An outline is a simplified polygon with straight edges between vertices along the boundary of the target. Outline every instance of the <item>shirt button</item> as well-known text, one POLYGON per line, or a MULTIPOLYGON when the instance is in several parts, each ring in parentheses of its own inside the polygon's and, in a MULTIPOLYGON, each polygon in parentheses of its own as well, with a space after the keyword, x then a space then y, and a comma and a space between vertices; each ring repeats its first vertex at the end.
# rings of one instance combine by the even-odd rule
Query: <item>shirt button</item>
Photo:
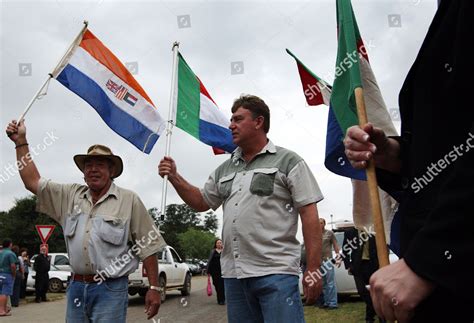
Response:
POLYGON ((235 223, 237 221, 235 219, 231 222, 235 223))
POLYGON ((243 176, 247 175, 246 174, 246 172, 243 172, 243 176))
POLYGON ((238 238, 234 237, 233 241, 237 241, 237 239, 238 238))
POLYGON ((240 256, 237 254, 236 253, 235 258, 238 258, 240 256))
POLYGON ((408 188, 409 184, 409 179, 406 177, 402 177, 401 183, 402 187, 404 190, 408 188))
POLYGON ((235 203, 235 206, 238 206, 238 203, 235 203))
POLYGON ((84 246, 84 250, 87 250, 86 246, 85 248, 84 246))

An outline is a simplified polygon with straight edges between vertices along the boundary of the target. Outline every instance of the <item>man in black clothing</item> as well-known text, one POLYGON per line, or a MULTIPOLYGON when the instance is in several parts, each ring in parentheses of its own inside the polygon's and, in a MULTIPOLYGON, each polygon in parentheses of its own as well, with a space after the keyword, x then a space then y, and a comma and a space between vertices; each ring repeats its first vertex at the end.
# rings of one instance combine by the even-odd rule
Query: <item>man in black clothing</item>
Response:
POLYGON ((48 288, 49 280, 50 260, 47 254, 47 249, 44 245, 40 249, 40 253, 35 259, 34 265, 35 275, 35 284, 36 302, 38 303, 42 301, 47 301, 46 295, 48 288))
POLYGON ((353 275, 358 293, 366 304, 366 308, 365 319, 367 323, 374 322, 374 316, 376 315, 369 292, 366 287, 369 283, 370 276, 379 268, 376 250, 375 235, 366 233, 355 228, 352 228, 344 232, 343 251, 343 259, 345 266, 349 273, 353 275))
POLYGON ((377 169, 378 185, 387 192, 398 191, 400 224, 400 260, 380 269, 370 277, 370 290, 374 308, 379 315, 387 320, 403 322, 473 322, 474 318, 474 278, 471 267, 466 263, 474 253, 474 241, 472 231, 474 224, 473 208, 474 192, 474 115, 472 95, 474 67, 473 53, 474 49, 474 1, 470 0, 444 1, 440 4, 421 48, 400 92, 399 99, 401 122, 401 135, 397 137, 387 137, 383 130, 368 124, 361 128, 357 126, 349 128, 344 142, 347 156, 354 167, 365 168, 371 159, 377 169))

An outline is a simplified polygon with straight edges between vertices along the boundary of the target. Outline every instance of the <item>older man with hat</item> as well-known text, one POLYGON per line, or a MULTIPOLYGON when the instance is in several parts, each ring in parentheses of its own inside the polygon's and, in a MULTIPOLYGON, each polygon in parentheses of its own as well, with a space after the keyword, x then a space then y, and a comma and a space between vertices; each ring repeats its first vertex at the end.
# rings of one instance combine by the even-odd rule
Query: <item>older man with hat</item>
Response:
POLYGON ((74 161, 83 174, 86 185, 78 184, 58 184, 41 177, 30 155, 26 138, 26 126, 13 120, 8 126, 6 132, 15 145, 20 175, 25 187, 38 197, 37 211, 47 214, 62 226, 73 273, 71 283, 67 293, 67 322, 125 322, 128 302, 128 275, 137 269, 139 260, 143 262, 150 284, 150 288, 146 295, 145 310, 149 319, 157 314, 160 304, 160 290, 158 286, 158 266, 156 254, 165 243, 142 202, 134 192, 119 187, 112 182, 122 173, 123 165, 121 158, 113 153, 108 147, 101 145, 92 145, 86 153, 74 156, 74 161))

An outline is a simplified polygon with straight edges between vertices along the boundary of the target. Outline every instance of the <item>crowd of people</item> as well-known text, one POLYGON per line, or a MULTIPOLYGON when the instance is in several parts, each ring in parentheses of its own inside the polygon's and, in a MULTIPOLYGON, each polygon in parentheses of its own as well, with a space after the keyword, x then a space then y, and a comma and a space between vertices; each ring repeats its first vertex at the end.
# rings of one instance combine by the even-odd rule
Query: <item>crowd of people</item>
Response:
MULTIPOLYGON (((474 242, 471 231, 474 224, 471 202, 474 197, 474 162, 472 150, 467 149, 446 168, 446 161, 454 144, 472 139, 474 135, 474 112, 471 95, 474 61, 471 56, 474 4, 471 0, 442 1, 415 62, 400 92, 401 136, 388 138, 383 131, 370 125, 349 127, 344 142, 347 156, 354 167, 362 169, 375 162, 380 186, 400 201, 400 260, 378 270, 372 242, 367 242, 349 256, 343 255, 347 267, 353 275, 360 294, 366 303, 366 320, 371 323, 376 316, 381 320, 405 322, 472 322, 474 317, 472 292, 474 281, 466 261, 474 252, 474 242), (423 175, 436 161, 444 170, 422 191, 412 190, 415 179, 423 175), (445 67, 448 62, 455 66, 448 71, 445 67)), ((203 187, 196 187, 182 177, 173 158, 166 156, 159 163, 158 174, 168 179, 184 202, 199 212, 223 207, 222 240, 217 241, 209 260, 209 272, 212 276, 219 304, 226 304, 228 322, 304 322, 303 306, 298 286, 300 247, 296 234, 301 220, 305 251, 303 282, 305 304, 314 305, 324 289, 320 306, 337 309, 337 293, 332 271, 328 270, 321 279, 314 279, 316 271, 321 273, 323 263, 340 251, 332 233, 320 222, 317 205, 324 197, 311 169, 297 153, 276 145, 267 137, 270 127, 270 109, 260 97, 244 94, 233 102, 230 126, 233 141, 238 147, 227 160, 211 173, 203 187)), ((7 126, 7 135, 14 143, 18 161, 28 161, 19 172, 25 187, 38 197, 38 211, 47 214, 62 225, 73 272, 72 281, 67 293, 67 320, 125 322, 127 307, 127 277, 139 260, 143 261, 151 285, 145 299, 147 319, 156 315, 161 304, 156 253, 165 243, 140 199, 135 193, 117 186, 113 182, 123 171, 122 159, 104 145, 92 145, 86 154, 74 155, 74 162, 84 175, 85 184, 58 184, 42 177, 29 153, 25 123, 13 121, 7 126), (105 284, 98 284, 94 273, 106 270, 113 259, 124 254, 134 255, 130 261, 106 278, 105 284), (147 235, 152 227, 157 236, 138 253, 133 251, 137 239, 147 235), (93 293, 83 293, 90 284, 96 284, 93 293), (111 289, 124 291, 111 297, 111 289), (79 307, 73 303, 74 298, 81 300, 79 307)), ((10 315, 6 295, 11 295, 12 306, 16 305, 24 272, 10 240, 0 255, 1 277, 0 315, 10 315)))
POLYGON ((11 316, 11 307, 18 307, 20 303, 20 299, 24 299, 26 295, 27 282, 31 265, 28 254, 28 250, 24 248, 20 249, 18 245, 14 245, 11 239, 7 238, 3 240, 0 252, 0 316, 11 316))

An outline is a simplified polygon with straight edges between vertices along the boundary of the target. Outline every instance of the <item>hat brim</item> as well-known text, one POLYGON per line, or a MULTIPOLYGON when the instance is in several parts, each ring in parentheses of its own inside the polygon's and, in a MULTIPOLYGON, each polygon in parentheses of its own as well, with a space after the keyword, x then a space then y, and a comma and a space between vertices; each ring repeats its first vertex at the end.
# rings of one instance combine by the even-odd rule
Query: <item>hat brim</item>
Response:
POLYGON ((85 164, 85 160, 88 158, 105 158, 109 160, 113 163, 114 167, 114 174, 112 174, 111 178, 116 178, 120 176, 122 174, 123 170, 123 164, 122 160, 119 156, 115 155, 92 155, 80 154, 74 156, 73 159, 76 165, 80 170, 83 174, 84 172, 85 164))

